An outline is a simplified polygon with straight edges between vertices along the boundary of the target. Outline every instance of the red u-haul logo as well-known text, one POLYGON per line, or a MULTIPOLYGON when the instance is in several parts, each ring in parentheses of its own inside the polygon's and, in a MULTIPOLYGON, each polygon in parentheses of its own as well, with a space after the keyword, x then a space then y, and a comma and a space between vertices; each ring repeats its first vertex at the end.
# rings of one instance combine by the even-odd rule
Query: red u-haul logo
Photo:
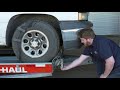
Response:
POLYGON ((46 63, 28 63, 24 64, 26 63, 21 64, 17 63, 15 64, 9 63, 11 64, 0 64, 0 73, 52 73, 53 72, 53 68, 51 62, 50 64, 48 63, 44 64, 46 63))

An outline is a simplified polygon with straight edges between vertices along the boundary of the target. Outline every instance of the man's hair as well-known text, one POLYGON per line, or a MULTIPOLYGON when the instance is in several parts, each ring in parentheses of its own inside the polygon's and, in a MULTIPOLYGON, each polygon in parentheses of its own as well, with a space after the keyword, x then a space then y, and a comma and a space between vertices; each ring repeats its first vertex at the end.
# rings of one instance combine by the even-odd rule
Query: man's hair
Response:
POLYGON ((78 30, 77 35, 79 38, 87 38, 85 39, 89 38, 93 38, 92 39, 96 36, 95 35, 94 31, 90 28, 84 28, 86 29, 82 29, 78 30))

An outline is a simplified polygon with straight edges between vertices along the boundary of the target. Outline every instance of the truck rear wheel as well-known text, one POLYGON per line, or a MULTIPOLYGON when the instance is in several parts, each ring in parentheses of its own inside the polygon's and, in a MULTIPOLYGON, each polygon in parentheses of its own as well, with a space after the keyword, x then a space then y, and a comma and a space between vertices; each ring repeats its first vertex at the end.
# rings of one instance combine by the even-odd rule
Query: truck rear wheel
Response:
POLYGON ((54 27, 47 23, 48 22, 34 20, 30 20, 26 22, 19 26, 18 27, 14 33, 12 40, 12 45, 14 52, 18 59, 22 61, 23 62, 28 62, 32 63, 33 61, 33 63, 38 62, 47 62, 52 60, 57 54, 59 50, 60 44, 60 40, 58 35, 54 27))

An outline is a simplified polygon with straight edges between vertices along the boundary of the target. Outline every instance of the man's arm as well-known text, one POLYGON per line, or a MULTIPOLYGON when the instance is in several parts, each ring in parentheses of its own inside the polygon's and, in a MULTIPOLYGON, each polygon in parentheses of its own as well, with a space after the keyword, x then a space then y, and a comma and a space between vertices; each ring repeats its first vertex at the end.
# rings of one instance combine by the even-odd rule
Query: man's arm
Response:
POLYGON ((62 68, 60 69, 63 70, 68 70, 72 68, 76 67, 81 64, 84 60, 85 60, 90 56, 84 55, 82 54, 79 58, 75 60, 71 63, 69 65, 65 66, 62 68))
POLYGON ((105 71, 104 72, 100 77, 101 78, 106 78, 111 72, 114 66, 115 61, 113 56, 112 56, 104 61, 106 61, 105 67, 105 71))

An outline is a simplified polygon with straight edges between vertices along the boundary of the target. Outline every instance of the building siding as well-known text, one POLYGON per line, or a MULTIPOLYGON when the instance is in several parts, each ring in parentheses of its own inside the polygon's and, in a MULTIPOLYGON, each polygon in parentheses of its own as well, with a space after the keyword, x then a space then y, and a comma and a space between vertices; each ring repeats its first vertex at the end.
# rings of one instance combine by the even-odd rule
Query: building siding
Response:
POLYGON ((120 33, 120 24, 119 26, 120 22, 119 19, 120 21, 120 12, 90 12, 89 15, 88 20, 92 22, 93 24, 93 28, 96 34, 103 35, 119 35, 120 33))

